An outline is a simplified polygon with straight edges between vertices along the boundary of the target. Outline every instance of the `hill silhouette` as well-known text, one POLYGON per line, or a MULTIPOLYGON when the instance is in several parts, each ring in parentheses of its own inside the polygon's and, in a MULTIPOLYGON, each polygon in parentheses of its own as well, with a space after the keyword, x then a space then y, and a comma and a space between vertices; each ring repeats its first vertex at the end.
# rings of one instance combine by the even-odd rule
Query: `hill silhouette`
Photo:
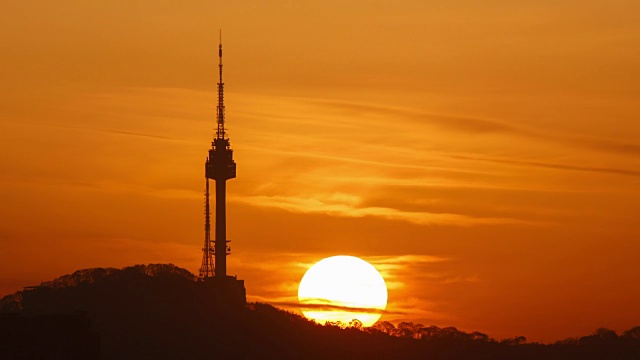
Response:
POLYGON ((633 328, 620 335, 608 329, 599 329, 593 334, 579 338, 563 340, 553 344, 526 343, 526 338, 520 337, 498 341, 480 332, 466 333, 451 327, 442 328, 405 322, 396 325, 383 321, 370 328, 362 328, 360 323, 319 325, 300 316, 262 303, 216 310, 202 285, 191 272, 169 264, 134 265, 123 269, 106 268, 84 269, 0 299, 0 333, 0 358, 60 358, 53 355, 64 353, 65 346, 74 349, 74 355, 63 358, 88 358, 87 353, 103 359, 191 359, 204 358, 227 359, 534 359, 640 359, 640 327, 633 328), (83 355, 78 355, 79 346, 83 346, 83 355))

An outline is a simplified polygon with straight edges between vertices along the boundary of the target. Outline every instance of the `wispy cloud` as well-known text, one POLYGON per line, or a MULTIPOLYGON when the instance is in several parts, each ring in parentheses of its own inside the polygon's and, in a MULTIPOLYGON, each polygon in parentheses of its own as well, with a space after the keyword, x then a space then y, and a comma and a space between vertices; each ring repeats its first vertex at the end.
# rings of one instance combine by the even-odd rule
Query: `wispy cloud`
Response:
POLYGON ((48 124, 38 124, 38 126, 44 126, 57 128, 62 129, 79 130, 84 131, 99 132, 117 135, 130 136, 159 140, 180 141, 180 140, 175 138, 148 133, 128 131, 116 130, 110 129, 89 127, 75 126, 55 124, 48 124))
POLYGON ((404 314, 406 313, 394 310, 390 310, 374 308, 361 307, 350 305, 343 305, 331 303, 326 299, 306 299, 302 302, 271 302, 272 305, 277 306, 281 306, 289 308, 296 308, 302 310, 331 311, 345 311, 357 313, 384 314, 404 314))
POLYGON ((568 137, 569 140, 585 147, 607 152, 614 153, 637 156, 640 155, 640 144, 637 144, 608 139, 589 137, 568 137))
POLYGON ((407 255, 383 256, 371 256, 367 257, 367 261, 375 265, 375 264, 398 267, 402 266, 442 262, 450 260, 449 258, 429 255, 405 254, 407 255))
POLYGON ((162 140, 179 141, 178 139, 162 136, 150 134, 132 132, 122 131, 103 129, 88 129, 88 127, 87 130, 101 131, 108 133, 119 135, 134 136, 155 139, 162 140))
POLYGON ((428 113, 413 109, 389 106, 347 102, 325 99, 310 99, 309 102, 322 105, 331 109, 336 109, 351 115, 365 116, 370 115, 385 117, 401 118, 405 120, 417 121, 423 124, 427 124, 454 131, 479 134, 486 133, 500 133, 509 134, 570 145, 603 152, 635 156, 640 155, 640 144, 627 142, 604 138, 570 135, 566 135, 542 129, 514 124, 506 121, 476 117, 457 116, 453 115, 428 113))
POLYGON ((315 100, 312 102, 342 111, 350 115, 376 115, 398 117, 415 120, 446 128, 465 132, 476 133, 499 132, 512 132, 521 131, 518 128, 506 123, 494 120, 469 117, 454 116, 438 114, 431 114, 404 108, 345 102, 329 100, 315 100))
POLYGON ((276 208, 292 212, 311 214, 325 214, 333 216, 355 218, 370 217, 376 217, 390 220, 403 221, 419 225, 471 226, 476 225, 515 224, 530 224, 527 221, 509 218, 473 217, 464 215, 447 213, 415 212, 405 211, 393 208, 383 207, 359 207, 359 201, 332 198, 284 196, 276 195, 274 196, 236 196, 229 200, 246 203, 255 206, 276 208))
MULTIPOLYGON (((423 165, 416 163, 404 162, 384 161, 360 158, 343 154, 339 155, 307 151, 299 149, 295 151, 251 146, 242 145, 237 147, 239 149, 253 151, 258 151, 261 153, 274 154, 288 157, 289 158, 301 158, 323 160, 329 161, 334 163, 338 162, 348 164, 361 165, 371 167, 405 169, 423 171, 427 171, 432 174, 435 172, 439 173, 470 174, 493 174, 487 170, 449 167, 432 165, 423 165)), ((377 182, 385 181, 378 179, 377 182)))
POLYGON ((451 158, 463 160, 480 161, 525 166, 529 166, 553 169, 577 171, 600 173, 620 175, 631 176, 635 177, 640 176, 640 171, 634 170, 613 168, 580 166, 550 163, 535 161, 504 159, 484 157, 464 155, 450 155, 451 158))

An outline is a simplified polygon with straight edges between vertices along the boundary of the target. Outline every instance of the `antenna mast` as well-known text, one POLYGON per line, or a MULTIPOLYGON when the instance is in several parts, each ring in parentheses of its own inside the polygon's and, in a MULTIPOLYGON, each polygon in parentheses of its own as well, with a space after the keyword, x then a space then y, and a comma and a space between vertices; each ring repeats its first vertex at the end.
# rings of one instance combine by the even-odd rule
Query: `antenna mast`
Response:
POLYGON ((220 36, 218 52, 219 54, 219 72, 218 93, 217 116, 217 126, 216 139, 224 139, 226 135, 224 126, 225 124, 225 117, 224 94, 223 71, 222 55, 222 51, 221 30, 220 31, 220 36))

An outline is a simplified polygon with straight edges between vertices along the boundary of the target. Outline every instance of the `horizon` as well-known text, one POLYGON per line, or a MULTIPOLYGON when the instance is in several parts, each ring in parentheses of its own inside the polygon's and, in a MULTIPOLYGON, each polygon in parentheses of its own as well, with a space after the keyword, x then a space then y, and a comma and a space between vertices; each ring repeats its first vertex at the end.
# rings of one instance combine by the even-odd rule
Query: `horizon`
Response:
POLYGON ((589 334, 602 326, 619 332, 640 324, 639 262, 640 166, 639 48, 634 45, 640 32, 639 4, 622 1, 573 7, 569 1, 505 3, 419 2, 406 0, 389 5, 350 0, 337 4, 315 1, 287 6, 184 3, 180 5, 147 1, 135 4, 69 2, 6 5, 0 32, 8 50, 0 63, 6 74, 0 84, 1 165, 0 296, 83 268, 128 266, 145 263, 173 263, 196 274, 202 257, 204 181, 202 166, 215 131, 218 29, 224 32, 226 123, 238 168, 237 178, 227 184, 227 232, 233 249, 226 270, 245 281, 247 300, 286 305, 298 313, 297 287, 306 269, 323 258, 336 255, 358 256, 375 266, 387 282, 390 302, 380 321, 420 323, 486 333, 498 339, 524 335, 530 341, 548 342, 589 334))
MULTIPOLYGON (((113 310, 108 302, 100 302, 106 298, 95 298, 96 294, 100 294, 106 289, 125 291, 132 281, 136 281, 138 291, 134 291, 137 302, 144 298, 141 303, 136 302, 136 306, 149 306, 149 301, 156 302, 151 296, 154 292, 152 284, 164 283, 163 292, 170 288, 175 294, 184 291, 188 293, 211 290, 206 279, 176 265, 155 263, 157 264, 138 264, 120 268, 96 268, 80 269, 73 272, 42 283, 37 286, 31 286, 0 299, 5 319, 43 319, 49 317, 83 317, 89 320, 86 324, 92 326, 88 316, 100 318, 96 313, 113 310), (59 312, 69 305, 59 299, 71 296, 78 297, 78 290, 83 294, 81 303, 91 309, 71 312, 59 312), (58 300, 52 305, 46 304, 49 298, 58 300), (28 305, 24 305, 26 293, 30 299, 28 305), (145 280, 141 281, 139 275, 143 275, 145 280), (196 287, 187 286, 192 282, 196 287), (50 291, 39 291, 43 289, 50 289, 50 291)), ((242 311, 255 311, 262 305, 275 309, 281 314, 296 315, 303 323, 316 325, 320 328, 339 328, 343 330, 356 330, 371 334, 385 334, 392 337, 409 338, 416 340, 432 341, 439 338, 435 333, 439 333, 444 339, 455 340, 456 334, 463 335, 462 342, 471 340, 481 343, 498 343, 506 345, 580 346, 586 350, 595 344, 614 346, 617 341, 628 341, 630 345, 638 340, 640 325, 619 332, 601 327, 588 334, 583 334, 548 342, 530 341, 521 335, 508 338, 496 338, 489 334, 469 330, 466 332, 455 327, 427 325, 413 322, 392 323, 388 321, 377 321, 370 325, 365 325, 358 319, 338 319, 331 321, 321 321, 295 311, 283 309, 287 307, 298 308, 299 304, 266 303, 257 301, 245 303, 242 307, 232 306, 226 309, 232 316, 226 320, 231 320, 236 316, 242 317, 242 311)), ((324 311, 343 310, 362 311, 372 314, 381 314, 385 311, 372 308, 351 308, 338 305, 324 304, 305 304, 305 310, 314 309, 324 311)), ((182 296, 181 300, 191 298, 197 304, 203 305, 202 298, 182 296)), ((225 308, 211 308, 211 313, 225 313, 225 308)), ((231 306, 237 299, 225 304, 231 306)), ((218 303, 219 298, 211 303, 218 303)))

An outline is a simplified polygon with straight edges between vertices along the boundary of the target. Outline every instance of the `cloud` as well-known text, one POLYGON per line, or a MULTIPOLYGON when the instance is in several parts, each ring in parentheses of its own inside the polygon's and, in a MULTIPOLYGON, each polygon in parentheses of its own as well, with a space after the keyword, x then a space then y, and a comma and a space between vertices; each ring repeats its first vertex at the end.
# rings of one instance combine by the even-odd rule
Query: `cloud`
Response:
POLYGON ((634 170, 612 168, 580 166, 532 161, 514 160, 484 157, 463 155, 449 155, 451 158, 463 160, 482 161, 496 163, 517 165, 539 167, 553 169, 577 171, 601 173, 620 175, 639 177, 640 175, 640 171, 634 170))
MULTIPOLYGON (((248 302, 260 302, 265 303, 291 311, 303 311, 307 310, 316 311, 325 311, 329 312, 333 311, 338 312, 346 312, 372 314, 377 314, 403 316, 409 314, 411 309, 401 310, 403 311, 395 310, 381 309, 346 306, 332 304, 314 303, 300 303, 297 299, 293 299, 290 301, 274 301, 273 299, 257 296, 248 296, 248 302)), ((321 301, 325 299, 315 299, 321 301)))
POLYGON ((448 258, 436 256, 428 255, 406 254, 408 255, 384 256, 373 256, 367 257, 367 261, 378 264, 399 265, 410 265, 420 264, 441 262, 450 260, 448 258))
POLYGON ((386 207, 360 207, 359 202, 349 201, 338 201, 334 198, 304 197, 284 196, 276 195, 274 196, 237 196, 230 199, 231 200, 248 204, 255 206, 276 208, 296 213, 315 214, 324 214, 333 216, 353 218, 374 217, 397 221, 403 221, 419 225, 469 226, 478 225, 513 224, 530 224, 527 221, 509 218, 488 218, 474 217, 457 214, 446 213, 412 212, 386 207))
POLYGON ((640 144, 636 144, 625 142, 618 141, 607 139, 596 138, 590 137, 571 137, 570 140, 572 140, 578 144, 586 147, 594 149, 611 153, 615 153, 635 156, 640 155, 640 144))
POLYGON ((286 296, 273 298, 252 295, 248 297, 248 301, 253 302, 260 302, 267 303, 274 306, 292 310, 304 311, 305 310, 328 311, 345 311, 357 313, 383 314, 390 315, 403 315, 408 312, 403 311, 365 307, 361 307, 353 305, 343 305, 331 303, 330 300, 319 298, 309 299, 305 299, 301 302, 295 297, 286 296))
POLYGON ((117 135, 132 136, 151 139, 159 140, 178 141, 182 141, 175 138, 148 133, 131 131, 127 131, 108 129, 104 128, 77 126, 56 124, 42 123, 38 123, 37 126, 49 127, 61 129, 79 130, 84 131, 99 132, 117 135))
POLYGON ((387 116, 408 118, 414 120, 425 121, 433 125, 465 132, 476 133, 501 132, 509 132, 522 131, 517 128, 509 124, 498 121, 478 118, 445 115, 437 114, 431 114, 403 108, 354 103, 329 100, 315 100, 314 103, 321 104, 328 107, 341 110, 350 114, 365 115, 369 114, 387 116))
POLYGON ((277 306, 281 306, 289 308, 296 308, 301 310, 332 311, 345 311, 357 313, 386 314, 405 314, 405 312, 391 310, 372 308, 362 307, 343 305, 339 305, 331 303, 330 300, 324 299, 306 299, 302 302, 271 302, 272 305, 277 306))
MULTIPOLYGON (((416 163, 373 160, 341 155, 333 155, 325 153, 297 150, 296 151, 267 148, 258 146, 251 146, 241 145, 236 147, 243 150, 259 151, 261 153, 267 153, 280 155, 292 158, 302 158, 324 160, 335 163, 339 162, 389 168, 407 169, 428 171, 431 173, 438 172, 449 173, 472 174, 492 174, 490 171, 484 170, 458 168, 450 167, 421 165, 416 163)), ((416 151, 416 156, 420 155, 416 151)))
POLYGON ((132 132, 122 131, 103 129, 92 129, 86 128, 85 130, 103 131, 104 132, 120 135, 134 136, 155 139, 162 140, 179 141, 178 139, 150 134, 132 132))
POLYGON ((640 144, 603 138, 569 135, 569 136, 525 126, 516 126, 501 120, 427 113, 411 109, 404 108, 338 101, 325 99, 319 100, 308 100, 308 101, 352 114, 363 115, 376 115, 384 117, 402 118, 429 124, 442 128, 462 132, 479 134, 486 133, 509 133, 515 135, 570 145, 598 151, 623 155, 630 155, 635 156, 640 155, 640 144))

